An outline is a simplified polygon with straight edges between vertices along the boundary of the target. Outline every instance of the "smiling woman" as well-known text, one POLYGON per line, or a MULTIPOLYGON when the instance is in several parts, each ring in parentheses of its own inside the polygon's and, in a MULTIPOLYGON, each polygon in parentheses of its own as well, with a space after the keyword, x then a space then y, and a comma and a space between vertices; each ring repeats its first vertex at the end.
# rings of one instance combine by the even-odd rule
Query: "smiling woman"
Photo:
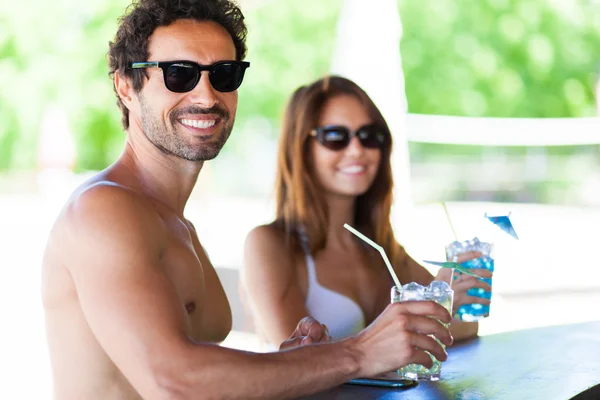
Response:
MULTIPOLYGON (((390 162, 392 139, 389 129, 379 110, 363 90, 350 80, 332 75, 296 90, 286 109, 280 138, 276 181, 277 219, 270 224, 257 227, 247 236, 241 277, 244 288, 249 294, 250 311, 257 323, 258 333, 270 344, 281 342, 298 319, 308 315, 327 325, 333 338, 341 338, 352 335, 377 318, 389 303, 389 289, 393 283, 378 252, 367 246, 342 227, 347 222, 383 246, 401 281, 429 284, 435 277, 410 257, 395 239, 390 222, 393 182, 390 162)), ((476 335, 477 324, 452 323, 456 339, 476 335)), ((477 280, 471 287, 479 285, 477 280)))

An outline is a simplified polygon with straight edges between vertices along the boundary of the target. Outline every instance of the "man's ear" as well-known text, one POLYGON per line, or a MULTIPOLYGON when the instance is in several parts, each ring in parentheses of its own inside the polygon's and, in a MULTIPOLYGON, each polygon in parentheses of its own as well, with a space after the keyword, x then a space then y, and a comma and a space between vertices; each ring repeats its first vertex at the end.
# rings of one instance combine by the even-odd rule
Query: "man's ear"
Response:
POLYGON ((116 91, 119 97, 125 106, 129 109, 131 109, 131 104, 133 99, 134 91, 129 78, 120 75, 118 69, 114 74, 114 83, 116 91))

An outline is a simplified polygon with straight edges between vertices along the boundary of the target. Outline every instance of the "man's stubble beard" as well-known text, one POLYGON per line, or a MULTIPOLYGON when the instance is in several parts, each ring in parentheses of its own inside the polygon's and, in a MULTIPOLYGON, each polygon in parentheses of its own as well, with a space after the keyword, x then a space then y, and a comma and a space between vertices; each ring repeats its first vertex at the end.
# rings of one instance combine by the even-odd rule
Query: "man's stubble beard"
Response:
POLYGON ((141 117, 142 128, 147 138, 160 150, 164 153, 178 157, 185 160, 195 162, 211 160, 217 156, 225 144, 231 133, 234 121, 230 119, 229 113, 219 107, 213 107, 209 109, 203 109, 198 106, 191 106, 181 110, 174 110, 169 117, 170 127, 167 127, 164 121, 156 117, 156 113, 150 108, 143 96, 139 96, 142 116, 141 117), (211 114, 215 114, 219 115, 222 127, 220 131, 215 134, 219 137, 214 142, 212 137, 205 143, 197 147, 193 147, 188 143, 183 140, 177 128, 178 125, 177 116, 182 114, 192 115, 211 114))

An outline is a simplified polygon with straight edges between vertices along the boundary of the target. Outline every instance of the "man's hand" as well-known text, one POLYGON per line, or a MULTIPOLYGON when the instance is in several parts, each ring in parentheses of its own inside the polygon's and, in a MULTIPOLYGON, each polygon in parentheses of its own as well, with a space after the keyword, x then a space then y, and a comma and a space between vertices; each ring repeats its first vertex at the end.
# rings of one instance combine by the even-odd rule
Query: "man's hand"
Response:
POLYGON ((304 317, 298 324, 295 330, 289 338, 281 344, 279 350, 285 350, 304 345, 325 342, 332 340, 326 325, 321 324, 312 317, 304 317))
POLYGON ((369 326, 354 337, 353 349, 358 350, 358 360, 360 368, 359 376, 370 377, 382 373, 388 372, 411 363, 421 364, 429 368, 433 365, 431 358, 425 351, 429 352, 440 361, 444 361, 448 358, 444 348, 429 335, 433 335, 445 345, 452 345, 453 339, 448 329, 440 321, 447 324, 451 322, 451 316, 445 308, 435 302, 427 301, 408 301, 390 304, 378 318, 369 326))
MULTIPOLYGON (((467 291, 472 288, 480 288, 486 291, 492 291, 491 286, 482 280, 465 274, 461 274, 449 268, 441 268, 436 277, 435 280, 451 282, 451 286, 454 292, 453 307, 453 314, 457 311, 460 306, 467 304, 475 304, 490 305, 490 300, 482 297, 472 296, 467 295, 467 291)), ((481 257, 481 252, 466 252, 457 256, 456 262, 461 263, 473 259, 481 257)), ((469 270, 482 278, 491 278, 493 273, 486 269, 471 269, 469 270)))

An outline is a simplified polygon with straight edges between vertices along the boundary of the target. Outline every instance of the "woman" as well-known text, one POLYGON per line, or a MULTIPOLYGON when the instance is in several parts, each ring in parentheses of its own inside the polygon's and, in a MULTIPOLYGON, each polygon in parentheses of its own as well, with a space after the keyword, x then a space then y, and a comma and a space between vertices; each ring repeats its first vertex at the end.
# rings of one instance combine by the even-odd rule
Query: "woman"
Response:
MULTIPOLYGON (((348 223, 383 246, 401 282, 416 282, 428 285, 434 278, 428 271, 409 256, 395 239, 390 222, 390 211, 392 203, 392 174, 390 162, 392 139, 387 125, 380 112, 365 92, 354 83, 344 78, 331 76, 299 88, 293 95, 285 112, 279 146, 276 185, 276 220, 270 224, 258 227, 251 231, 246 240, 242 281, 258 333, 270 343, 279 343, 287 338, 300 318, 309 315, 326 325, 334 339, 354 334, 372 322, 390 302, 390 290, 393 282, 379 253, 358 239, 342 226, 348 223)), ((462 304, 473 303, 489 304, 489 300, 466 296, 466 290, 472 287, 491 288, 485 283, 464 274, 452 284, 455 291, 454 311, 462 304)), ((477 324, 454 321, 450 328, 456 340, 477 335, 477 324)), ((438 279, 449 280, 450 272, 444 269, 438 279)), ((478 257, 477 253, 466 254, 464 259, 478 257)), ((487 271, 481 275, 488 277, 487 271)))

